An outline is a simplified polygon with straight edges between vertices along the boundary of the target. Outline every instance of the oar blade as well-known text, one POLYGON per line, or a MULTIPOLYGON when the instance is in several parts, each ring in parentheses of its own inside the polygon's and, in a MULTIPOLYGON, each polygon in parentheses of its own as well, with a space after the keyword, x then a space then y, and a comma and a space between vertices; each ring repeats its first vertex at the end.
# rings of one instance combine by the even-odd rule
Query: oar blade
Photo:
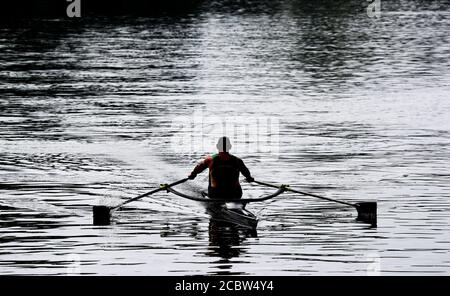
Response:
POLYGON ((111 214, 110 212, 111 208, 107 206, 93 206, 93 224, 98 226, 101 225, 109 225, 111 221, 111 214))
POLYGON ((377 226, 377 202, 361 202, 355 204, 358 213, 357 220, 360 221, 371 224, 372 228, 377 226))

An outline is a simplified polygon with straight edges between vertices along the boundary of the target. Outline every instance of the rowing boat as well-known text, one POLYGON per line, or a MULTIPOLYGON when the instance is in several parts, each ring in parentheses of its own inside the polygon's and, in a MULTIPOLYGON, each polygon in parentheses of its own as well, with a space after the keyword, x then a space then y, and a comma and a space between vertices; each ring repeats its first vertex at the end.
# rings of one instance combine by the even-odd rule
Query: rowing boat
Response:
MULTIPOLYGON (((258 223, 258 219, 256 215, 246 209, 245 208, 246 203, 238 203, 230 201, 231 202, 216 202, 208 203, 206 208, 208 213, 211 215, 211 219, 218 221, 226 222, 242 227, 246 228, 255 229, 258 223)), ((202 191, 202 195, 207 198, 208 198, 207 194, 202 191)))
POLYGON ((244 208, 242 204, 238 204, 230 202, 228 203, 212 204, 208 204, 207 208, 207 212, 211 215, 211 219, 218 221, 227 222, 241 227, 253 229, 257 227, 258 222, 258 218, 252 213, 244 208))
POLYGON ((256 228, 259 219, 253 214, 244 208, 249 202, 261 202, 275 197, 286 191, 317 198, 353 207, 357 210, 358 216, 356 220, 361 222, 368 223, 373 227, 377 227, 377 202, 372 201, 352 203, 318 195, 304 192, 290 188, 290 185, 277 185, 254 180, 252 182, 261 185, 278 189, 276 192, 269 195, 257 198, 235 199, 212 199, 204 196, 200 197, 191 196, 175 190, 173 186, 186 182, 189 178, 185 178, 169 184, 161 184, 160 187, 148 192, 127 200, 113 207, 99 205, 93 206, 93 221, 94 225, 110 225, 111 213, 129 203, 163 190, 170 192, 187 199, 203 202, 207 205, 207 208, 213 219, 230 222, 234 224, 250 228, 256 228))
POLYGON ((252 229, 256 229, 258 222, 258 217, 244 207, 251 202, 262 201, 270 199, 277 196, 286 190, 284 187, 281 188, 274 193, 269 195, 257 198, 237 199, 215 199, 209 198, 205 192, 202 192, 202 197, 194 197, 178 191, 167 185, 166 189, 167 191, 187 199, 206 203, 207 212, 211 215, 211 219, 230 223, 240 227, 252 229))

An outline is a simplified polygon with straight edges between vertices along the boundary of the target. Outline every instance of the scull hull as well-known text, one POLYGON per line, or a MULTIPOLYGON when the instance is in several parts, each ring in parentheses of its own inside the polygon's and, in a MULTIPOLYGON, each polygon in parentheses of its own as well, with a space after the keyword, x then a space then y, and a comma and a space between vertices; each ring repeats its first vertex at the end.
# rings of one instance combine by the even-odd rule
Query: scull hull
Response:
POLYGON ((207 205, 207 210, 210 214, 212 219, 219 221, 223 221, 231 223, 235 225, 247 228, 254 229, 257 227, 258 222, 258 218, 252 213, 244 208, 243 204, 238 204, 230 202, 228 203, 219 203, 217 204, 213 203, 207 205))

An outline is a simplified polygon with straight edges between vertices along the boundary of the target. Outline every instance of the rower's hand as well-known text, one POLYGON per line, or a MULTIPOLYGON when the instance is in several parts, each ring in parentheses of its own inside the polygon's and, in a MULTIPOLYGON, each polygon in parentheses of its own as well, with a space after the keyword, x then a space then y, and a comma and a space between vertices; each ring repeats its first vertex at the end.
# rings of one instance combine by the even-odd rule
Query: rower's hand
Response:
POLYGON ((195 179, 196 175, 192 174, 191 173, 188 177, 188 179, 192 180, 195 179))
POLYGON ((246 178, 246 181, 250 183, 255 181, 253 177, 250 177, 246 178))

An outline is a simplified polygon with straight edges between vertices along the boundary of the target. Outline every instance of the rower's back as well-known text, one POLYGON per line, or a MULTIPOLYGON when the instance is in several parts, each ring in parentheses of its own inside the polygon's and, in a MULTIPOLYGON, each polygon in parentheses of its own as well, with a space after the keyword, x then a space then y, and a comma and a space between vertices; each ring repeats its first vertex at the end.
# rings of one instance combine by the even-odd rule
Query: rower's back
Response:
POLYGON ((207 157, 196 166, 189 176, 192 180, 197 175, 207 168, 209 169, 209 179, 208 194, 210 198, 225 199, 238 199, 242 197, 242 190, 239 181, 239 174, 242 173, 248 180, 252 180, 250 172, 241 159, 233 155, 228 152, 231 147, 231 143, 227 137, 221 137, 216 146, 220 152, 218 153, 207 157))
POLYGON ((226 199, 237 198, 242 198, 242 190, 239 181, 239 175, 241 171, 245 175, 249 175, 248 170, 241 159, 226 152, 219 152, 211 157, 212 161, 209 170, 209 196, 212 198, 222 198, 226 199))

